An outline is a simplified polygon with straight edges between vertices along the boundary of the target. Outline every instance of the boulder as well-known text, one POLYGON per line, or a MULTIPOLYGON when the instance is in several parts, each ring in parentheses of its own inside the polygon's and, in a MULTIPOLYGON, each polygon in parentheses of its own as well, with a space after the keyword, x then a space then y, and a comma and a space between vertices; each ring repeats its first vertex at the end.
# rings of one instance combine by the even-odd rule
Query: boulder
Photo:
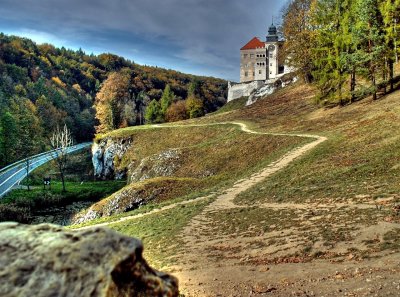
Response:
POLYGON ((80 231, 72 231, 53 225, 45 224, 32 226, 15 223, 0 223, 0 296, 8 297, 17 296, 38 296, 42 297, 53 296, 172 296, 178 296, 178 283, 176 278, 153 270, 142 257, 143 246, 139 240, 121 235, 109 229, 103 228, 93 228, 80 231))

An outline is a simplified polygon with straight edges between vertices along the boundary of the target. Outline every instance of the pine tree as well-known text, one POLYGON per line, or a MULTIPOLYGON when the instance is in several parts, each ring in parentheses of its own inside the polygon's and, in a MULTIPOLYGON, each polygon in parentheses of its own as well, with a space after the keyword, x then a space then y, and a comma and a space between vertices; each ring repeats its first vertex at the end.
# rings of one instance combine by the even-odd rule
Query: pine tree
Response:
POLYGON ((173 102, 175 97, 174 93, 171 90, 170 85, 166 85, 165 90, 164 88, 163 94, 161 98, 160 105, 161 103, 161 111, 163 115, 165 115, 168 108, 173 102))
POLYGON ((400 30, 399 24, 400 10, 400 0, 382 0, 380 4, 380 11, 382 15, 384 27, 386 47, 387 50, 386 55, 387 61, 387 65, 389 69, 389 76, 390 90, 393 91, 394 87, 394 63, 398 63, 398 33, 400 30))
POLYGON ((193 95, 190 95, 186 100, 186 108, 189 118, 196 118, 204 115, 204 107, 203 103, 200 99, 193 95))
POLYGON ((159 123, 163 122, 163 115, 161 110, 161 106, 159 102, 157 100, 153 99, 147 107, 145 113, 145 115, 146 123, 150 124, 155 123, 159 123))
POLYGON ((345 25, 344 12, 347 8, 348 1, 342 0, 320 0, 314 5, 312 14, 314 24, 318 29, 316 32, 317 46, 315 50, 314 62, 316 69, 313 73, 317 84, 321 92, 321 98, 326 98, 330 101, 338 102, 342 104, 345 102, 343 95, 343 86, 347 78, 345 58, 347 58, 346 45, 347 36, 344 34, 347 29, 345 25))
POLYGON ((384 35, 382 30, 383 26, 383 19, 379 9, 379 4, 378 0, 357 0, 357 13, 356 36, 359 41, 358 47, 359 49, 359 56, 362 63, 360 63, 361 73, 370 80, 371 84, 370 91, 373 95, 373 99, 377 100, 377 72, 380 68, 385 67, 385 61, 384 61, 386 49, 386 45, 384 39, 384 35))

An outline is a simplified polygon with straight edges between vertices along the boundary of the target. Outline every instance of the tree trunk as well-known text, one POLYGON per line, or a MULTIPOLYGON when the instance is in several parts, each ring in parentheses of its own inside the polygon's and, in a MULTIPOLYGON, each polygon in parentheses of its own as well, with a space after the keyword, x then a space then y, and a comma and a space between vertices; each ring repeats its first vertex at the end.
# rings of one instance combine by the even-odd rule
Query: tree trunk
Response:
POLYGON ((60 175, 62 183, 62 191, 63 193, 66 192, 65 181, 64 174, 64 170, 62 164, 59 164, 60 175))
POLYGON ((61 171, 61 175, 62 185, 62 191, 63 193, 66 192, 65 183, 64 177, 64 173, 65 172, 61 171))
POLYGON ((372 76, 373 95, 373 100, 377 100, 377 96, 376 83, 376 79, 374 73, 372 76))
POLYGON ((389 60, 389 71, 390 87, 390 92, 393 92, 394 90, 394 65, 393 60, 391 57, 389 60))
POLYGON ((351 73, 350 89, 351 95, 351 102, 352 104, 355 100, 355 95, 356 79, 356 70, 354 66, 351 73))

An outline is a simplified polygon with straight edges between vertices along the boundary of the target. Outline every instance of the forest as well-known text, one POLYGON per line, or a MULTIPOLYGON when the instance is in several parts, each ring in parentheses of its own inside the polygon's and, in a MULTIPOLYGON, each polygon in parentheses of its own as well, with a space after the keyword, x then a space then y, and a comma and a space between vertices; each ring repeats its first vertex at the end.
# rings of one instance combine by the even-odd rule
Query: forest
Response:
POLYGON ((297 69, 298 73, 306 82, 315 84, 320 92, 316 100, 319 104, 328 105, 347 104, 371 95, 375 101, 380 94, 385 94, 389 91, 393 91, 399 79, 396 75, 396 67, 398 60, 400 9, 400 0, 294 0, 289 2, 283 10, 282 33, 285 42, 283 54, 286 58, 289 65, 297 69))
POLYGON ((195 76, 156 67, 142 66, 116 55, 108 53, 98 55, 88 54, 81 50, 76 51, 64 48, 57 48, 49 44, 37 44, 29 39, 11 36, 0 33, 0 167, 48 149, 50 136, 56 128, 66 125, 73 135, 75 142, 91 141, 96 133, 129 126, 155 122, 174 121, 199 116, 216 110, 226 102, 227 82, 217 78, 195 76))

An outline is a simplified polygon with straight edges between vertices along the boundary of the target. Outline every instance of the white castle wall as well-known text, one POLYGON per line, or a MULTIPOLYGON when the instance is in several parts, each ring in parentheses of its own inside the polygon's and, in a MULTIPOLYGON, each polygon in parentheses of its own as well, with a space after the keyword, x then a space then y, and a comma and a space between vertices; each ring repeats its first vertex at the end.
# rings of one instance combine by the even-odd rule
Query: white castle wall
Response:
POLYGON ((254 91, 262 87, 265 83, 265 81, 252 81, 254 82, 246 83, 242 83, 233 85, 229 82, 228 89, 228 102, 243 97, 247 97, 251 95, 254 91))

